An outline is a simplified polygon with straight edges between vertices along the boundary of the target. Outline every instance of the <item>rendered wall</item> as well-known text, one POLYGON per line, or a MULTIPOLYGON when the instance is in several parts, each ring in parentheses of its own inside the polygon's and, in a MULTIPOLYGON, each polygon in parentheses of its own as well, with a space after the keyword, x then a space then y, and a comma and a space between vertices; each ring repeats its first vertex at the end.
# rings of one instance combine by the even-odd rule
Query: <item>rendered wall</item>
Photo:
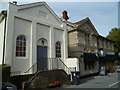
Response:
POLYGON ((67 65, 69 68, 71 72, 73 70, 74 72, 76 67, 76 71, 79 71, 79 59, 77 58, 68 58, 67 61, 67 65))
POLYGON ((14 29, 13 44, 13 48, 12 46, 13 50, 12 48, 13 52, 12 61, 12 65, 11 70, 14 71, 19 71, 23 72, 27 70, 30 66, 30 40, 31 38, 30 39, 31 35, 30 31, 31 33, 31 29, 32 25, 31 27, 31 22, 23 19, 17 18, 15 18, 14 21, 14 29), (21 35, 24 35, 26 38, 26 57, 16 57, 16 38, 21 35))
POLYGON ((62 52, 62 59, 66 60, 67 56, 67 40, 66 42, 67 37, 66 24, 61 21, 58 17, 56 17, 49 7, 47 5, 40 3, 33 4, 29 5, 18 6, 10 3, 9 6, 7 20, 8 18, 7 25, 6 44, 5 59, 5 63, 11 65, 11 72, 14 72, 21 71, 21 73, 25 72, 27 70, 35 64, 37 60, 37 43, 39 39, 43 38, 47 40, 48 44, 48 58, 55 58, 55 42, 60 41, 61 41, 62 52), (19 35, 23 35, 26 37, 27 43, 26 57, 16 57, 16 39, 19 35))
POLYGON ((5 22, 5 18, 0 24, 0 64, 2 64, 3 56, 3 48, 4 36, 4 32, 5 22))

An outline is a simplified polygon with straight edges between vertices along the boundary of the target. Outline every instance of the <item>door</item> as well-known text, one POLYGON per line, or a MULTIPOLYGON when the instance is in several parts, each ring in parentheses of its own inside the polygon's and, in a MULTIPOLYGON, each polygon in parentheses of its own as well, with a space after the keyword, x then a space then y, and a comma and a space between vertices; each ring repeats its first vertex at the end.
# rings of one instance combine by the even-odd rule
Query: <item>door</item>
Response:
POLYGON ((47 59, 47 46, 37 46, 37 70, 47 70, 48 66, 48 65, 47 62, 48 64, 47 59))

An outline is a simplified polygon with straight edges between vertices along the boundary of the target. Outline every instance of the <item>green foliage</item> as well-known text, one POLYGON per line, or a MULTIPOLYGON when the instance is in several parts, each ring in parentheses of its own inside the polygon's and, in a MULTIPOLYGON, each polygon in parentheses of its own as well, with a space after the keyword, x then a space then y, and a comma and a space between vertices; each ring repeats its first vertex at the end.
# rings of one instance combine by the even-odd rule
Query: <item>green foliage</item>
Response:
POLYGON ((114 48, 115 46, 114 50, 115 48, 115 53, 116 53, 120 52, 120 28, 114 28, 108 33, 110 34, 106 37, 109 39, 113 41, 114 41, 114 48))
POLYGON ((54 81, 54 82, 49 84, 48 87, 50 88, 60 86, 61 81, 54 81))
POLYGON ((116 65, 120 65, 120 60, 117 60, 115 61, 116 65))

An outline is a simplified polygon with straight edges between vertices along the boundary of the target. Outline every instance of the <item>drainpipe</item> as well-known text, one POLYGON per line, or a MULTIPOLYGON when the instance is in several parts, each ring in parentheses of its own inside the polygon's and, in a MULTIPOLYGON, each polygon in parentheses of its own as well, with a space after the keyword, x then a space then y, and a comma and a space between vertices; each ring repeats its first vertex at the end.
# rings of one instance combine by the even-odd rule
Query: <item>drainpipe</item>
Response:
POLYGON ((4 65, 4 60, 5 62, 4 58, 5 52, 5 44, 6 32, 6 27, 7 15, 7 11, 2 11, 2 15, 3 14, 5 19, 4 30, 4 36, 3 40, 4 38, 3 43, 3 54, 2 65, 4 65))

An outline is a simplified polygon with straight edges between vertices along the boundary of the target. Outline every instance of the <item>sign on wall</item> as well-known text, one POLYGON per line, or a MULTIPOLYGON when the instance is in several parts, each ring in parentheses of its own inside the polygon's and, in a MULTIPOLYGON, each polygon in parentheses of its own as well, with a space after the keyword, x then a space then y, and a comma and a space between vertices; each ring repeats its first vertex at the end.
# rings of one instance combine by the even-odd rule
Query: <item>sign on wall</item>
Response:
POLYGON ((84 48, 84 51, 94 51, 94 49, 92 48, 84 48))

